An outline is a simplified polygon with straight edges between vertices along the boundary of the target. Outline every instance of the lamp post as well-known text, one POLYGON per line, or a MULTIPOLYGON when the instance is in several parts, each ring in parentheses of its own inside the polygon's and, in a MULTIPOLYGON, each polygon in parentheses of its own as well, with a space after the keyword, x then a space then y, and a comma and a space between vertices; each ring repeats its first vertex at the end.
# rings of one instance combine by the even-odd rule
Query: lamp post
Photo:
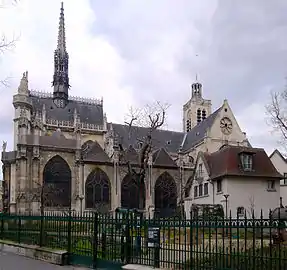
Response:
MULTIPOLYGON (((226 213, 226 220, 228 216, 227 211, 228 213, 228 197, 231 195, 227 194, 225 194, 223 195, 225 199, 226 213)), ((227 237, 228 235, 228 230, 226 227, 226 233, 225 231, 227 237)))
POLYGON ((228 197, 231 195, 227 194, 225 194, 223 195, 225 199, 226 213, 226 219, 228 214, 228 212, 227 214, 228 210, 228 197))

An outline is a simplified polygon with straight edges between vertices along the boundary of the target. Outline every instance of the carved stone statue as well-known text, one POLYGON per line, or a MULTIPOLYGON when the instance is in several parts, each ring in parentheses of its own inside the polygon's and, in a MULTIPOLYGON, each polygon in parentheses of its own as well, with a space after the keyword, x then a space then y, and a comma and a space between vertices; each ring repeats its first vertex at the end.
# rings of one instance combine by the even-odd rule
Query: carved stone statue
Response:
POLYGON ((6 152, 7 142, 5 141, 3 141, 2 146, 2 152, 6 152))

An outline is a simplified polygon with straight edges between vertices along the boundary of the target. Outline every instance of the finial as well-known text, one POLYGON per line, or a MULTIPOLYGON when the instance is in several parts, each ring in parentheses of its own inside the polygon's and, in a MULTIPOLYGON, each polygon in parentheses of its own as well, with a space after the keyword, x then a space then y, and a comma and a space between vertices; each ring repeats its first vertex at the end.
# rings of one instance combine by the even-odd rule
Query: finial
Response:
MULTIPOLYGON (((195 81, 198 82, 198 73, 196 71, 195 81)), ((198 54, 194 55, 197 57, 195 58, 198 58, 198 54)))
POLYGON ((28 71, 27 71, 25 72, 24 72, 20 82, 20 84, 18 88, 18 93, 21 94, 28 94, 28 71))
POLYGON ((8 142, 4 141, 2 143, 2 152, 5 153, 6 151, 7 143, 8 142))

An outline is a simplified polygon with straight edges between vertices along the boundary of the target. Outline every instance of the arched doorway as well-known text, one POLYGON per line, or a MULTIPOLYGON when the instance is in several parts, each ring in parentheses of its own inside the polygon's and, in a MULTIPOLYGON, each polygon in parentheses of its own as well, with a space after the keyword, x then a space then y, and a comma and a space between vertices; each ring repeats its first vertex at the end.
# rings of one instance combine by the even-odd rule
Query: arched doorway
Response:
POLYGON ((95 170, 90 173, 86 181, 85 186, 85 207, 88 209, 92 209, 102 213, 108 212, 110 209, 110 184, 109 179, 107 175, 104 171, 99 168, 96 168, 95 170))
POLYGON ((58 155, 56 155, 47 162, 44 169, 43 174, 43 202, 45 206, 50 207, 69 207, 71 204, 71 171, 69 166, 67 162, 63 158, 58 155))
POLYGON ((127 174, 122 181, 121 186, 121 207, 129 209, 144 209, 145 207, 145 185, 143 181, 139 184, 135 177, 131 177, 133 176, 131 174, 127 174))
POLYGON ((171 216, 175 213, 177 205, 177 189, 176 184, 173 178, 169 173, 165 172, 164 173, 160 175, 156 181, 155 186, 155 213, 160 217, 166 217, 171 216))

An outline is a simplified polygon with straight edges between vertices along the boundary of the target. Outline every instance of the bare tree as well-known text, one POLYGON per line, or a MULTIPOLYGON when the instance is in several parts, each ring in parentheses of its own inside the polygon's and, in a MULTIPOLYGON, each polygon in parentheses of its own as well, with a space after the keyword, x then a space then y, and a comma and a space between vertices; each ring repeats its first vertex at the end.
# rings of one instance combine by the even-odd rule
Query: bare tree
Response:
POLYGON ((139 151, 138 162, 136 165, 124 158, 126 153, 123 145, 119 142, 119 165, 122 167, 126 167, 130 176, 138 183, 138 186, 145 181, 146 174, 148 167, 149 156, 153 149, 153 135, 156 130, 162 128, 166 124, 167 110, 169 106, 168 104, 161 104, 160 102, 156 102, 150 105, 146 105, 143 109, 135 109, 131 107, 129 113, 126 118, 124 123, 128 126, 128 140, 130 140, 136 136, 137 143, 140 143, 141 147, 139 151), (144 136, 137 134, 137 128, 145 128, 145 132, 144 136))
POLYGON ((271 92, 271 99, 270 104, 267 105, 266 108, 267 115, 269 116, 268 122, 269 122, 275 132, 280 134, 281 139, 280 137, 279 143, 286 149, 287 134, 287 88, 282 92, 271 92))
MULTIPOLYGON (((1 55, 10 50, 14 48, 18 39, 14 35, 13 37, 8 39, 6 35, 3 32, 0 38, 0 55, 1 55)), ((7 8, 7 7, 16 5, 19 1, 15 0, 0 0, 0 8, 3 9, 7 8)), ((10 76, 5 78, 0 80, 0 84, 5 87, 9 87, 10 76)))

